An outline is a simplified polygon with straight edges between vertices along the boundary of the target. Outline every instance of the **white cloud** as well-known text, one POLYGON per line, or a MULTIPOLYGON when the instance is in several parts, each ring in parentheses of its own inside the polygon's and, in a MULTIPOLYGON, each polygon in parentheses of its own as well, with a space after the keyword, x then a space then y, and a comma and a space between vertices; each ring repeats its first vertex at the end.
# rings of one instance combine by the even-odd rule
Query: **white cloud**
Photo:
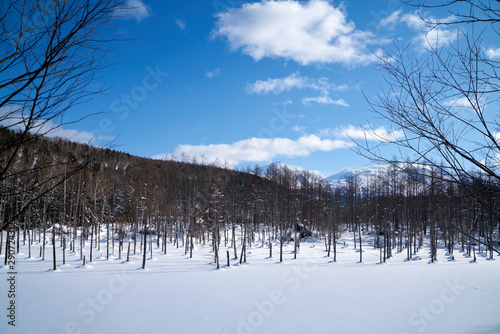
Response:
POLYGON ((179 19, 177 19, 176 18, 175 23, 181 30, 185 30, 186 28, 186 24, 183 20, 179 19))
POLYGON ((307 97, 302 99, 302 103, 304 104, 308 104, 312 102, 315 102, 321 104, 332 104, 340 106, 348 107, 349 105, 343 99, 333 100, 327 95, 322 95, 324 96, 312 97, 307 97))
POLYGON ((436 48, 451 43, 457 39, 458 35, 457 31, 453 31, 435 28, 420 36, 419 38, 421 45, 425 48, 430 46, 436 48))
POLYGON ((306 129, 306 127, 298 125, 296 125, 292 128, 293 130, 293 131, 301 133, 306 129))
POLYGON ((470 107, 471 104, 470 104, 468 99, 465 97, 460 97, 462 98, 451 99, 447 101, 444 102, 445 107, 446 106, 461 107, 470 107))
MULTIPOLYGON (((58 137, 75 142, 89 144, 101 140, 114 140, 114 137, 102 135, 100 136, 94 134, 90 132, 75 130, 77 129, 66 129, 50 120, 39 119, 35 121, 30 128, 30 133, 45 136, 51 138, 58 137)), ((26 128, 26 118, 21 116, 20 111, 10 107, 0 109, 0 125, 15 131, 24 131, 26 128)))
MULTIPOLYGON (((237 165, 242 162, 269 162, 278 156, 293 157, 305 157, 316 151, 329 151, 349 147, 352 143, 342 140, 323 139, 315 135, 305 135, 295 140, 286 138, 252 138, 243 140, 230 144, 202 145, 179 145, 172 153, 178 157, 184 155, 191 158, 204 156, 208 161, 226 161, 232 165, 237 165)), ((161 154, 153 157, 155 159, 164 159, 168 158, 169 154, 161 154)))
POLYGON ((220 71, 221 70, 217 68, 212 71, 209 71, 205 72, 205 76, 208 78, 211 78, 215 76, 219 75, 220 71))
POLYGON ((309 89, 321 92, 321 96, 315 97, 307 97, 302 99, 303 104, 317 103, 322 104, 333 104, 341 106, 349 106, 343 99, 332 100, 329 96, 329 91, 345 91, 351 88, 349 85, 345 84, 340 85, 330 84, 327 78, 312 79, 307 77, 300 76, 299 73, 295 73, 283 78, 269 78, 266 80, 259 80, 247 86, 248 93, 265 94, 273 93, 277 94, 294 89, 309 89))
POLYGON ((491 59, 496 59, 500 60, 500 48, 493 48, 489 47, 485 52, 487 56, 491 59))
POLYGON ((117 17, 122 18, 134 18, 138 22, 145 18, 149 17, 151 14, 149 7, 143 3, 143 0, 127 0, 124 6, 117 9, 116 13, 117 17))
POLYGON ((75 142, 87 144, 94 144, 98 141, 111 141, 116 138, 112 136, 102 135, 99 136, 91 132, 81 131, 74 129, 63 129, 62 127, 58 127, 46 133, 45 136, 52 138, 58 137, 69 140, 75 142))
POLYGON ((323 0, 312 0, 307 2, 270 0, 256 3, 247 3, 238 8, 233 8, 223 13, 216 14, 217 20, 214 36, 226 37, 234 51, 240 49, 246 54, 258 61, 266 57, 290 59, 304 65, 315 63, 338 63, 350 66, 374 62, 378 59, 375 54, 367 50, 367 44, 373 43, 373 37, 370 33, 357 30, 354 23, 348 20, 342 6, 336 7, 329 1, 323 0))
POLYGON ((401 18, 402 10, 396 10, 396 11, 392 13, 387 17, 383 19, 380 23, 381 26, 384 27, 388 28, 393 29, 398 22, 399 22, 401 18))
POLYGON ((453 15, 445 18, 439 19, 429 16, 422 16, 417 12, 401 15, 400 21, 406 23, 408 27, 418 32, 418 36, 413 40, 418 43, 419 43, 422 48, 426 49, 430 47, 436 48, 451 43, 457 39, 458 35, 458 30, 449 30, 437 27, 433 27, 427 23, 430 22, 439 22, 443 23, 450 22, 456 18, 453 15))
POLYGON ((415 12, 413 13, 409 13, 405 14, 400 17, 401 22, 406 23, 408 27, 409 27, 414 30, 421 32, 425 31, 427 27, 428 27, 426 23, 418 13, 419 12, 415 12))
POLYGON ((396 140, 402 138, 404 134, 402 130, 388 130, 383 126, 376 128, 372 128, 371 126, 357 127, 350 125, 333 128, 329 128, 323 129, 319 131, 319 135, 323 137, 331 137, 343 140, 347 139, 358 140, 365 140, 386 142, 396 140))
POLYGON ((485 108, 486 106, 485 101, 481 99, 477 100, 473 98, 469 99, 466 97, 461 97, 459 98, 451 99, 443 103, 444 105, 449 107, 466 108, 473 108, 477 110, 481 110, 485 108))
POLYGON ((277 94, 282 92, 291 90, 293 88, 304 88, 310 85, 308 78, 302 77, 296 73, 284 78, 271 79, 271 78, 264 81, 259 80, 254 83, 249 85, 247 88, 250 93, 265 94, 272 93, 277 94))
POLYGON ((329 91, 345 91, 351 88, 349 85, 345 84, 338 85, 334 84, 330 84, 328 78, 323 77, 318 79, 312 79, 308 77, 302 77, 299 73, 295 73, 283 78, 269 78, 266 80, 258 80, 254 83, 248 85, 246 90, 250 93, 263 94, 267 94, 271 93, 278 94, 284 91, 289 91, 292 89, 310 89, 319 91, 325 94, 329 91))

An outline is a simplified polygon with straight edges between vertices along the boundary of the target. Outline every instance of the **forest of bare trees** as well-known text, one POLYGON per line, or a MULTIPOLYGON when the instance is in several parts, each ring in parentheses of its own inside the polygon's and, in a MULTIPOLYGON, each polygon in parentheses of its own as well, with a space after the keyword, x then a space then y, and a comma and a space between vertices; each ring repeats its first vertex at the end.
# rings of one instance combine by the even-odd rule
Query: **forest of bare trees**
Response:
MULTIPOLYGON (((2 184, 1 220, 15 218, 9 228, 16 232, 17 244, 28 245, 29 256, 50 260, 54 268, 63 263, 56 263, 56 253, 72 252, 80 256, 83 263, 91 261, 98 250, 109 258, 111 254, 128 260, 131 254, 142 254, 144 268, 156 249, 167 255, 169 247, 181 248, 191 258, 197 244, 211 245, 214 254, 213 263, 218 267, 225 264, 226 256, 245 262, 248 249, 257 243, 269 249, 269 256, 284 261, 283 244, 293 242, 295 250, 293 256, 297 257, 301 238, 310 237, 324 241, 326 253, 337 261, 337 241, 342 234, 352 233, 354 248, 366 247, 365 237, 374 242, 371 246, 379 250, 382 263, 396 252, 404 252, 409 260, 429 239, 432 261, 437 260, 436 247, 446 247, 450 255, 458 248, 474 258, 476 252, 487 252, 489 257, 495 256, 500 226, 496 217, 481 208, 480 200, 497 209, 498 185, 480 177, 471 180, 471 184, 461 185, 439 174, 436 169, 414 165, 403 168, 391 168, 362 179, 354 173, 345 182, 334 185, 307 171, 298 172, 284 165, 275 164, 244 171, 237 171, 216 166, 146 159, 106 149, 101 149, 57 139, 36 139, 20 151, 17 163, 19 169, 40 164, 46 166, 51 159, 66 159, 69 163, 63 167, 56 165, 44 170, 41 184, 36 191, 21 191, 12 196, 13 189, 24 189, 26 183, 36 182, 38 176, 22 174, 2 184), (79 165, 89 154, 98 157, 88 168, 81 169, 56 187, 50 183, 50 175, 79 165), (470 188, 477 188, 481 194, 470 195, 470 188), (26 209, 24 203, 36 198, 26 209)), ((2 138, 18 135, 3 129, 2 138)), ((9 241, 1 237, 2 248, 6 249, 9 241)))

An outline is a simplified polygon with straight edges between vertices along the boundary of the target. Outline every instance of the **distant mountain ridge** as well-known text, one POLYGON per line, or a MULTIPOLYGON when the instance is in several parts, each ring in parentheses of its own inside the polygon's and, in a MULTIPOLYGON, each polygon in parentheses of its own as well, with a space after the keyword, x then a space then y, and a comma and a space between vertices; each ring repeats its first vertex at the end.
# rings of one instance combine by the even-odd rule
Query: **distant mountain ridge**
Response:
MULTIPOLYGON (((378 177, 384 179, 393 171, 394 165, 384 165, 361 167, 346 168, 340 171, 327 176, 318 171, 311 170, 298 166, 291 165, 278 161, 261 166, 259 167, 264 170, 271 166, 282 169, 286 167, 286 168, 299 174, 308 173, 325 180, 331 185, 335 187, 344 187, 349 179, 355 176, 357 177, 358 183, 361 187, 366 187, 370 178, 378 177)), ((404 170, 408 169, 409 165, 421 177, 430 174, 431 167, 420 164, 410 164, 412 165, 403 164, 396 167, 396 176, 400 181, 404 180, 408 177, 404 170)))
POLYGON ((329 183, 334 184, 342 183, 346 182, 348 178, 352 177, 356 174, 362 183, 370 176, 376 175, 383 172, 387 172, 391 166, 385 165, 383 166, 374 166, 359 168, 347 168, 339 172, 333 174, 325 178, 329 183))

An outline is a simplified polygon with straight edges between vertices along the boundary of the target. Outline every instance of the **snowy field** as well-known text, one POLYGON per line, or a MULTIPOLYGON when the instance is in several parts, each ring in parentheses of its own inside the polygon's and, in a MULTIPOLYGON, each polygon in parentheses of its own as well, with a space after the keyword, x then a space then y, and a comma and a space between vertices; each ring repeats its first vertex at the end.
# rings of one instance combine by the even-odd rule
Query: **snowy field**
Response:
POLYGON ((425 247, 410 261, 405 261, 406 251, 396 254, 384 264, 379 264, 379 251, 374 249, 368 237, 364 246, 363 263, 359 263, 359 251, 353 248, 352 239, 346 235, 338 244, 337 263, 326 257, 324 241, 303 241, 297 259, 293 260, 293 243, 285 246, 284 263, 279 263, 279 246, 273 246, 273 258, 269 258, 269 247, 258 242, 247 249, 247 264, 232 259, 230 268, 226 263, 226 248, 221 247, 221 269, 216 271, 210 246, 196 246, 192 260, 181 249, 169 244, 167 256, 154 246, 153 259, 148 253, 147 270, 140 269, 143 257, 139 254, 131 256, 130 262, 126 262, 126 246, 120 260, 117 252, 106 261, 105 241, 100 251, 94 251, 94 261, 83 266, 78 254, 67 251, 66 265, 62 265, 62 249, 57 248, 59 270, 52 271, 52 247, 47 245, 45 261, 39 258, 37 242, 33 248, 34 257, 29 260, 27 246, 21 246, 20 253, 16 255, 15 276, 1 261, 0 302, 2 313, 0 333, 245 333, 409 333, 500 333, 500 259, 488 260, 484 254, 478 254, 476 263, 457 249, 454 262, 443 248, 438 251, 438 262, 429 264, 429 250, 425 247), (9 306, 15 300, 15 327, 9 325, 9 306), (9 285, 14 275, 15 287, 9 285), (9 296, 9 291, 15 291, 15 297, 9 296))

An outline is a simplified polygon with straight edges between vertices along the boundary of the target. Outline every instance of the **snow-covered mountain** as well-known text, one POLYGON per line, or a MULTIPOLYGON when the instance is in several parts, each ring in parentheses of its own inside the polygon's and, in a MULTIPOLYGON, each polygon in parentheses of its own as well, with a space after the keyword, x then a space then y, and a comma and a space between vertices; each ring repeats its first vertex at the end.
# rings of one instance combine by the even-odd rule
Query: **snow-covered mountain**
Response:
MULTIPOLYGON (((380 179, 387 179, 389 174, 393 171, 395 167, 391 165, 380 165, 378 166, 373 166, 361 168, 349 168, 333 174, 327 177, 326 179, 332 186, 345 186, 348 179, 357 175, 358 183, 361 187, 365 187, 368 185, 369 181, 376 177, 380 179)), ((413 171, 418 175, 413 176, 420 179, 423 184, 427 183, 423 178, 423 176, 430 176, 431 167, 419 164, 412 164, 411 166, 413 171)), ((403 171, 408 170, 409 165, 402 165, 398 167, 397 166, 395 171, 397 181, 403 182, 408 178, 408 174, 403 171)))
POLYGON ((385 172, 389 170, 390 166, 388 164, 383 166, 373 166, 361 168, 348 168, 341 171, 333 174, 327 177, 326 180, 333 185, 346 183, 347 179, 356 175, 361 183, 365 184, 370 176, 374 176, 385 172))
MULTIPOLYGON (((299 166, 295 166, 280 162, 274 162, 260 167, 264 170, 268 168, 271 165, 281 169, 285 167, 297 173, 302 174, 306 171, 315 176, 324 179, 335 187, 342 187, 346 185, 348 179, 356 176, 358 181, 358 185, 363 188, 368 185, 369 181, 376 177, 382 179, 387 179, 389 174, 395 167, 391 165, 381 165, 356 168, 347 168, 333 174, 326 176, 319 171, 307 170, 299 166)), ((418 164, 411 165, 418 175, 429 175, 430 167, 418 164)), ((407 169, 409 165, 400 165, 396 171, 396 178, 400 181, 406 180, 408 174, 404 173, 403 170, 407 169)))

